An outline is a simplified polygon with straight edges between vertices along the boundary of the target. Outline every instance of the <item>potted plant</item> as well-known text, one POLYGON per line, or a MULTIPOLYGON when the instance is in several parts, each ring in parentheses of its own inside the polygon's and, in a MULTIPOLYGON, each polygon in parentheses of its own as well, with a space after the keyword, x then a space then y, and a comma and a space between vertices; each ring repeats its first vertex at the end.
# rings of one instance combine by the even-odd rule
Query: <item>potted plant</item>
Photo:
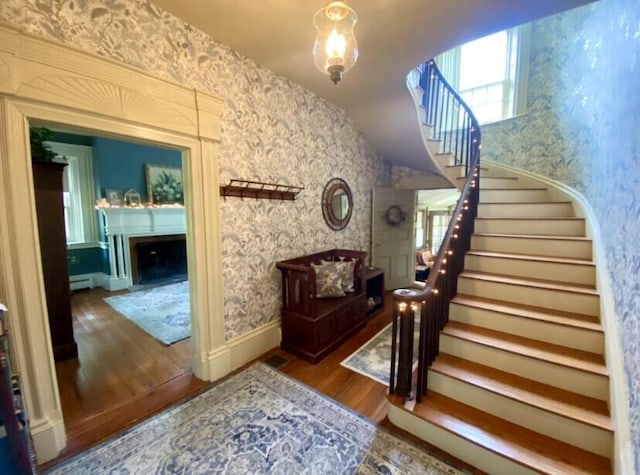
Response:
POLYGON ((32 127, 30 130, 30 135, 31 157, 33 162, 46 162, 48 163, 53 162, 57 155, 51 148, 51 147, 43 142, 50 141, 54 134, 51 130, 43 127, 32 127))

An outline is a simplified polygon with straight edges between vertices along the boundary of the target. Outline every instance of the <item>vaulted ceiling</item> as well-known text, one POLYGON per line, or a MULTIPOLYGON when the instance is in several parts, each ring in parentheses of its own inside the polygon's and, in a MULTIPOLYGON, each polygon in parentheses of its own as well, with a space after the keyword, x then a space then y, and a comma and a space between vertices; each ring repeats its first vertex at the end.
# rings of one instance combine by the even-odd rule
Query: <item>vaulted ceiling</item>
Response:
POLYGON ((427 170, 415 108, 406 87, 406 76, 411 69, 423 61, 455 46, 490 33, 588 3, 593 0, 349 0, 345 1, 359 14, 355 29, 360 51, 359 60, 337 86, 315 69, 311 56, 315 33, 312 23, 313 13, 329 2, 321 0, 151 0, 155 4, 210 35, 213 39, 228 46, 274 72, 293 81, 346 110, 357 126, 384 157, 392 163, 427 170))

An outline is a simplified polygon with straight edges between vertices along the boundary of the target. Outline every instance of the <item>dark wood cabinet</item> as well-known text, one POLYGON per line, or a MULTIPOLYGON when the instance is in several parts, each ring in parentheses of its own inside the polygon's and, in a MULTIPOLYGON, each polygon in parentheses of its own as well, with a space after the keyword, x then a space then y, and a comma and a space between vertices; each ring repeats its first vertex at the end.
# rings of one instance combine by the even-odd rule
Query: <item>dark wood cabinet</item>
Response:
POLYGON ((69 280, 67 262, 67 252, 63 200, 63 175, 65 164, 42 162, 33 162, 33 172, 35 196, 43 274, 50 330, 55 361, 65 360, 77 356, 77 347, 73 334, 69 280))

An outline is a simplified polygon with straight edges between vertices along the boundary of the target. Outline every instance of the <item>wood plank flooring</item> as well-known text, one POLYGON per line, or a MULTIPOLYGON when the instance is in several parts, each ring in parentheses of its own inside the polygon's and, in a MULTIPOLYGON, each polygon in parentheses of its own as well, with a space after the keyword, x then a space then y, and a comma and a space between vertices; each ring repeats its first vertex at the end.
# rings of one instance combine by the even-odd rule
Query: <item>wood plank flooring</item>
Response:
MULTIPOLYGON (((193 396, 213 385, 191 376, 190 339, 167 347, 155 340, 119 314, 101 299, 105 296, 115 294, 100 290, 76 292, 72 299, 75 337, 79 347, 79 358, 56 364, 62 406, 68 440, 66 449, 58 458, 40 467, 47 468, 127 429, 161 411, 193 396)), ((340 362, 365 343, 391 321, 391 301, 388 293, 385 309, 375 315, 363 329, 319 363, 312 364, 277 348, 263 354, 260 361, 277 355, 286 361, 277 369, 337 401, 402 437, 406 438, 441 458, 475 473, 482 473, 392 425, 387 418, 387 387, 341 366, 340 362)))

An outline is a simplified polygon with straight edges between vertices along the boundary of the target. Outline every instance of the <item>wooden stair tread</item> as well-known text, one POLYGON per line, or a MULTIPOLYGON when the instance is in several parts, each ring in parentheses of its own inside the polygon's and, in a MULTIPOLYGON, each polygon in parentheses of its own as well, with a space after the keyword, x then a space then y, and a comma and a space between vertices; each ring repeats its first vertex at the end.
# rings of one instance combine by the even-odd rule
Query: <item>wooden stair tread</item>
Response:
POLYGON ((559 220, 584 221, 584 218, 569 216, 563 216, 531 217, 501 217, 483 216, 479 216, 474 219, 479 220, 498 220, 525 221, 536 220, 536 221, 559 220))
MULTIPOLYGON (((531 191, 545 191, 549 189, 546 187, 520 187, 516 188, 491 188, 484 191, 505 191, 509 192, 516 191, 524 191, 522 190, 531 191)), ((480 177, 483 178, 487 176, 485 176, 480 177)))
POLYGON ((550 280, 533 278, 529 277, 525 278, 514 276, 481 272, 464 271, 458 276, 461 278, 466 278, 482 280, 515 285, 532 287, 576 293, 598 296, 598 293, 593 285, 589 285, 573 283, 571 284, 550 280))
MULTIPOLYGON (((526 201, 516 202, 494 201, 480 201, 479 205, 528 205, 526 206, 533 205, 538 206, 542 205, 546 206, 556 204, 571 204, 571 201, 526 201)), ((486 178, 485 176, 480 178, 486 178)))
POLYGON ((516 253, 507 253, 488 251, 470 250, 465 254, 487 257, 491 257, 508 259, 527 260, 532 261, 565 264, 573 264, 594 267, 594 262, 581 259, 567 258, 535 255, 516 253))
POLYGON ((597 317, 576 313, 527 305, 480 297, 458 294, 451 301, 458 304, 522 317, 545 321, 562 325, 576 327, 587 330, 596 331, 602 333, 603 329, 597 317))
POLYGON ((494 237, 507 238, 528 239, 550 240, 567 241, 586 241, 591 242, 591 239, 586 237, 580 236, 545 235, 516 234, 502 233, 475 233, 472 235, 483 237, 494 237))
POLYGON ((422 401, 414 405, 413 414, 437 426, 492 452, 537 471, 548 474, 568 473, 577 474, 608 474, 612 472, 611 463, 609 459, 535 432, 486 413, 431 391, 422 401))
POLYGON ((537 408, 608 431, 613 431, 607 403, 603 401, 542 383, 467 360, 452 355, 441 353, 432 365, 431 370, 465 382, 537 408))
POLYGON ((441 332, 443 334, 473 342, 490 347, 551 363, 607 377, 608 375, 603 356, 599 354, 571 348, 488 329, 450 320, 441 332))
MULTIPOLYGON (((505 176, 493 175, 491 176, 483 176, 480 178, 488 178, 495 179, 495 178, 508 180, 513 181, 517 181, 518 179, 518 177, 510 176, 505 176)), ((466 179, 466 177, 456 177, 456 179, 466 179)))

